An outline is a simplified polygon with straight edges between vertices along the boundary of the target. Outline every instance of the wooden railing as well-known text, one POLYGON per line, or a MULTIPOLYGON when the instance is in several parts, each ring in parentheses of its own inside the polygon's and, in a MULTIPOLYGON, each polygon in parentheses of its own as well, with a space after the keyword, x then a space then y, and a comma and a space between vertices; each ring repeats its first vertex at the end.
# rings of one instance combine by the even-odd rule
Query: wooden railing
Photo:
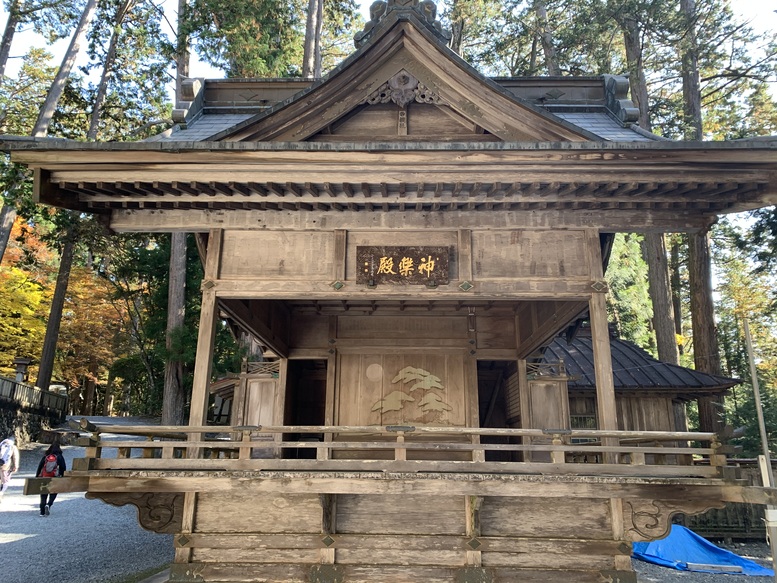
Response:
POLYGON ((0 378, 0 399, 15 403, 24 407, 34 408, 57 414, 58 418, 64 419, 67 411, 68 397, 64 395, 54 392, 45 390, 12 380, 4 378, 0 378))
POLYGON ((160 471, 193 470, 229 470, 252 471, 266 470, 444 472, 604 475, 671 477, 726 477, 726 448, 713 433, 578 430, 548 430, 391 426, 319 426, 223 427, 94 425, 82 419, 81 428, 93 434, 80 443, 86 447, 86 458, 75 461, 73 473, 97 470, 137 470, 160 471))

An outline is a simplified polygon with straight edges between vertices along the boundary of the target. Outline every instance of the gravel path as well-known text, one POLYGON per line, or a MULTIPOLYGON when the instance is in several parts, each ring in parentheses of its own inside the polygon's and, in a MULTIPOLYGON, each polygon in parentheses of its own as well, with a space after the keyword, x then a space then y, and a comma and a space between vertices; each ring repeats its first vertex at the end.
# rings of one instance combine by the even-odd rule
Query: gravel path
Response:
MULTIPOLYGON (((150 574, 165 568, 174 559, 172 535, 162 535, 146 531, 138 525, 134 506, 114 507, 97 500, 87 500, 82 493, 59 494, 49 517, 39 517, 38 496, 22 496, 24 478, 33 476, 47 444, 29 444, 21 449, 21 471, 15 475, 0 505, 0 556, 4 557, 0 583, 40 583, 46 581, 61 583, 125 583, 138 580, 138 573, 150 574)), ((633 559, 633 566, 638 576, 638 583, 771 583, 772 578, 681 572, 633 559)), ((765 542, 741 544, 735 543, 727 549, 770 567, 770 548, 765 542)), ((92 421, 115 424, 150 424, 148 419, 93 417, 92 421)), ((70 468, 74 458, 83 457, 83 447, 63 446, 64 455, 70 468)))
MULTIPOLYGON (((23 496, 24 477, 33 477, 47 444, 29 444, 20 448, 21 458, 21 471, 15 475, 0 505, 0 556, 4 557, 0 580, 4 583, 41 583, 51 581, 59 583, 118 583, 131 580, 139 573, 148 573, 162 569, 174 559, 172 535, 162 535, 143 530, 137 523, 135 506, 114 507, 98 500, 87 500, 82 493, 69 493, 59 494, 49 517, 39 516, 39 496, 23 496)), ((84 448, 76 446, 63 446, 63 452, 69 469, 73 459, 84 455, 84 448)), ((138 419, 127 419, 126 424, 139 423, 138 419)), ((120 423, 126 420, 111 419, 110 423, 120 423)))

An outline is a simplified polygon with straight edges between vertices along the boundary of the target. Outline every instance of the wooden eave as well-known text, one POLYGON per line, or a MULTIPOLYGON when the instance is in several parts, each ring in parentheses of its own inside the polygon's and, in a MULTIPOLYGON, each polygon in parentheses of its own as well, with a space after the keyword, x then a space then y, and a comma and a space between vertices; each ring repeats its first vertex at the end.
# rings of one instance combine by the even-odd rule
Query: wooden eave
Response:
MULTIPOLYGON (((26 164, 35 171, 35 197, 38 202, 86 212, 103 213, 131 210, 239 210, 321 212, 535 211, 661 214, 670 228, 674 216, 679 230, 688 229, 688 217, 710 222, 718 214, 748 210, 777 203, 777 148, 774 144, 712 143, 584 143, 374 144, 252 143, 104 144, 15 142, 11 148, 13 161, 26 164)), ((641 226, 650 226, 648 214, 641 226)))
POLYGON ((583 141, 597 139, 595 135, 564 121, 517 97, 479 73, 444 45, 412 12, 396 12, 377 27, 369 43, 354 54, 323 80, 266 113, 261 113, 231 129, 212 136, 211 140, 244 141, 304 141, 357 109, 370 94, 403 69, 441 97, 451 109, 483 129, 505 141, 583 141))

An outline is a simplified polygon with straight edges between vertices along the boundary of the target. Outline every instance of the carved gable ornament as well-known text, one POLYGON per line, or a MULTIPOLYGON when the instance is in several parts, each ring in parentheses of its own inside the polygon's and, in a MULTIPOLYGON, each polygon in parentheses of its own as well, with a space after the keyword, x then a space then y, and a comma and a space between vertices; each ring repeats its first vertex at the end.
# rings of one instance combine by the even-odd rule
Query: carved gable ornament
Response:
POLYGON ((360 103, 372 105, 393 102, 401 108, 405 108, 409 103, 414 102, 432 104, 445 104, 444 100, 437 94, 418 81, 415 77, 403 69, 382 85, 363 99, 360 103))

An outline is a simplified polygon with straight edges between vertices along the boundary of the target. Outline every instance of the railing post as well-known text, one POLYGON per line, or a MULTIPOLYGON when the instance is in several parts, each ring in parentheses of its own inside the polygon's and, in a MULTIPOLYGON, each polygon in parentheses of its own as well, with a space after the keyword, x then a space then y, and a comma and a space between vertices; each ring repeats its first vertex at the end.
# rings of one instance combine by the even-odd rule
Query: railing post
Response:
POLYGON ((251 433, 252 433, 250 429, 244 429, 242 432, 242 437, 241 441, 243 445, 239 449, 239 459, 251 459, 251 449, 250 445, 251 441, 251 433))
POLYGON ((727 456, 719 451, 724 447, 716 433, 715 436, 711 439, 710 446, 713 452, 709 457, 710 466, 717 468, 719 476, 726 477, 727 456))
MULTIPOLYGON (((407 457, 407 452, 406 448, 402 447, 396 447, 395 450, 395 461, 406 461, 407 457)), ((405 445, 405 436, 404 431, 397 431, 396 443, 399 445, 405 445)))
MULTIPOLYGON (((557 464, 562 464, 566 463, 566 458, 565 451, 561 451, 553 450, 551 453, 551 459, 552 463, 557 464)), ((564 441, 562 435, 557 433, 552 434, 552 446, 564 446, 564 441)))
POLYGON ((72 470, 77 471, 88 471, 94 469, 94 460, 100 458, 102 449, 99 445, 99 433, 95 432, 89 437, 78 439, 77 443, 85 448, 84 458, 77 458, 73 460, 72 470))
MULTIPOLYGON (((485 450, 481 449, 474 449, 472 453, 472 461, 476 463, 481 462, 485 462, 486 460, 485 450)), ((479 436, 481 435, 473 434, 471 438, 472 445, 480 445, 481 441, 479 436)))

